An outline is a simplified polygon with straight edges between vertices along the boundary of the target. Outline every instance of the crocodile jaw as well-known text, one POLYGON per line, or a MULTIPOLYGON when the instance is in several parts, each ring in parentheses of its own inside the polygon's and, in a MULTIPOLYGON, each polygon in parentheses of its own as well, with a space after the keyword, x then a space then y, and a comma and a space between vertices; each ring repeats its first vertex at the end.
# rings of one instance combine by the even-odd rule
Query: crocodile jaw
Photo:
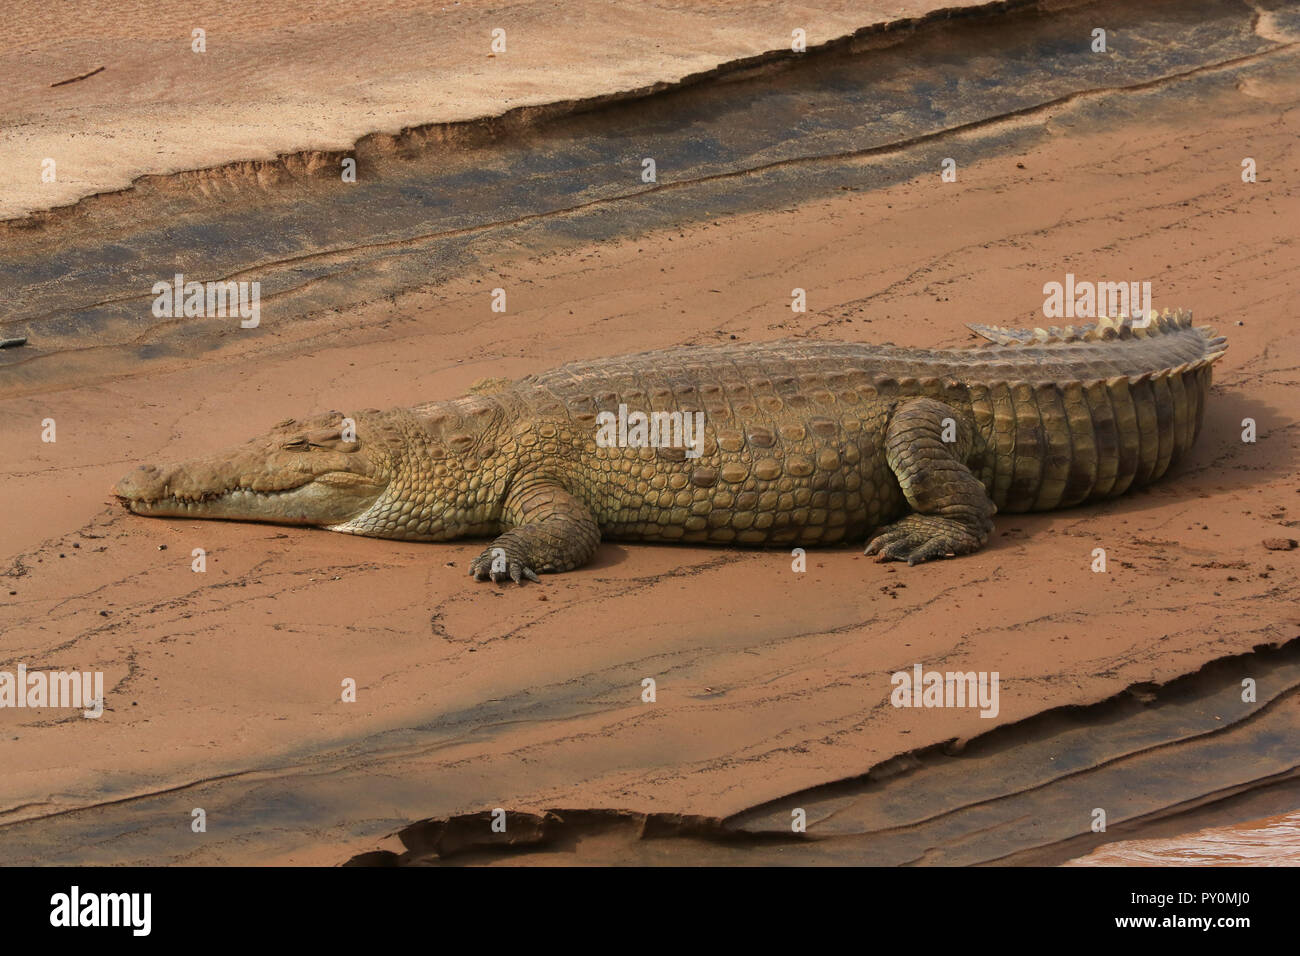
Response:
POLYGON ((345 473, 336 472, 320 475, 297 487, 272 491, 261 491, 238 487, 223 491, 201 493, 197 496, 182 494, 169 494, 159 497, 143 497, 127 475, 113 491, 132 513, 147 516, 237 520, 313 526, 330 526, 342 523, 365 512, 382 494, 385 484, 364 477, 345 473))

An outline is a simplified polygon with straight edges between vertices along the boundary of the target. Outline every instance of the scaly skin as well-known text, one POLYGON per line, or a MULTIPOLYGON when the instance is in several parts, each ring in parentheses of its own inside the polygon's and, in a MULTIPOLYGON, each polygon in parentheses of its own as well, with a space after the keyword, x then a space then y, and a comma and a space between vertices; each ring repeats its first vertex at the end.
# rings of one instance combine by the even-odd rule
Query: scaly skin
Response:
POLYGON ((995 344, 964 350, 923 350, 800 341, 671 349, 562 367, 482 394, 410 408, 284 422, 265 437, 220 456, 160 468, 141 466, 114 489, 134 513, 318 525, 353 534, 426 541, 499 535, 469 568, 476 579, 515 580, 578 568, 591 558, 602 538, 770 546, 828 545, 872 535, 866 553, 911 562, 975 551, 988 540, 994 513, 1052 509, 1107 498, 1159 478, 1189 450, 1199 430, 1214 363, 1225 343, 1183 313, 1166 313, 1141 330, 1126 321, 1032 332, 971 326, 995 344), (617 412, 621 403, 631 412, 703 412, 698 458, 682 447, 602 447, 597 414, 617 412))

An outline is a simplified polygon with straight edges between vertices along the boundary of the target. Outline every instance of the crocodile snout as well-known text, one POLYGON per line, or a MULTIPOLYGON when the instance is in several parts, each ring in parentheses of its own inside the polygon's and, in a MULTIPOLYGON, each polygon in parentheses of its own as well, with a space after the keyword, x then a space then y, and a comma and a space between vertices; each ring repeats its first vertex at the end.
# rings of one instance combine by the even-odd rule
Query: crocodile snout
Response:
POLYGON ((138 466, 118 481, 112 490, 113 494, 125 502, 136 500, 151 500, 160 497, 159 490, 163 487, 165 476, 163 470, 152 464, 143 464, 138 466))

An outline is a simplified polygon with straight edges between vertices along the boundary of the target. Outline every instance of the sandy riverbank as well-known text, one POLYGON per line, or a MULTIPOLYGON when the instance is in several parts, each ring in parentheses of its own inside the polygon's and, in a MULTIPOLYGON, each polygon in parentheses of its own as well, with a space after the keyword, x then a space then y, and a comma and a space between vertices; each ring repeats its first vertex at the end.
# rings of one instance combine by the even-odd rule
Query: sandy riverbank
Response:
MULTIPOLYGON (((1087 705, 1300 635, 1298 551, 1266 550, 1264 539, 1296 537, 1300 525, 1295 224, 1299 220, 1296 86, 1250 74, 1196 105, 1217 122, 1190 135, 1176 95, 1096 127, 1065 114, 1030 118, 1041 139, 1009 156, 955 135, 943 148, 971 151, 951 189, 935 173, 591 244, 501 244, 457 277, 336 312, 327 310, 192 354, 179 351, 80 385, 0 391, 0 442, 4 447, 2 659, 10 665, 103 671, 109 690, 101 720, 0 709, 7 771, 0 779, 0 856, 13 862, 336 863, 377 846, 412 821, 504 807, 517 811, 591 807, 727 818, 798 791, 852 778, 896 757, 1060 708, 1087 705), (806 575, 791 574, 788 553, 604 543, 592 567, 524 588, 471 585, 464 571, 482 543, 408 544, 272 526, 139 519, 124 513, 107 491, 135 463, 192 456, 244 440, 282 419, 328 409, 396 406, 456 396, 485 376, 515 377, 573 360, 677 344, 796 337, 954 346, 972 341, 963 323, 1034 324, 1047 279, 1115 273, 1153 277, 1158 304, 1187 306, 1230 338, 1193 456, 1161 484, 1105 506, 1000 519, 988 549, 969 557, 912 568, 874 564, 853 547, 811 553, 806 575), (1003 697, 996 719, 963 710, 900 710, 889 706, 890 674, 914 664, 1001 672, 1003 697), (509 322, 493 321, 484 290, 510 287, 509 322), (195 806, 214 822, 200 839, 186 825, 195 806), (1243 151, 1259 160, 1258 182, 1240 180, 1243 151), (790 312, 790 287, 808 289, 809 312, 790 312), (656 706, 639 699, 644 676, 659 683, 656 706), (1095 547, 1108 550, 1110 573, 1090 571, 1095 547), (339 702, 341 681, 358 683, 358 703, 339 702), (39 441, 44 419, 57 421, 58 442, 39 441), (1258 442, 1242 442, 1243 419, 1257 422, 1258 442), (195 547, 207 553, 206 572, 190 569, 195 547)), ((1244 724, 1251 709, 1210 715, 1244 724)), ((98 356, 90 341, 79 355, 93 368, 98 356)), ((1233 768, 1250 782, 1249 752, 1233 768)))

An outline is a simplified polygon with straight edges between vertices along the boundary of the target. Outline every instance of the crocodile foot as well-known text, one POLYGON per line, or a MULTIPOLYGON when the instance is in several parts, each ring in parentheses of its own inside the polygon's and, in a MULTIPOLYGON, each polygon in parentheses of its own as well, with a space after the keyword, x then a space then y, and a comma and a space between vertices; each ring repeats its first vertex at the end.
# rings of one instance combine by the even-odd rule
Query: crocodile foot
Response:
POLYGON ((540 579, 529 563, 518 543, 504 535, 499 538, 487 549, 469 564, 469 573, 478 581, 490 580, 500 582, 509 579, 521 585, 524 578, 539 583, 540 579))
POLYGON ((959 520, 942 516, 913 513, 894 523, 881 527, 869 541, 864 553, 868 555, 879 554, 878 561, 905 560, 912 565, 941 556, 966 554, 978 550, 985 541, 971 528, 959 520))

